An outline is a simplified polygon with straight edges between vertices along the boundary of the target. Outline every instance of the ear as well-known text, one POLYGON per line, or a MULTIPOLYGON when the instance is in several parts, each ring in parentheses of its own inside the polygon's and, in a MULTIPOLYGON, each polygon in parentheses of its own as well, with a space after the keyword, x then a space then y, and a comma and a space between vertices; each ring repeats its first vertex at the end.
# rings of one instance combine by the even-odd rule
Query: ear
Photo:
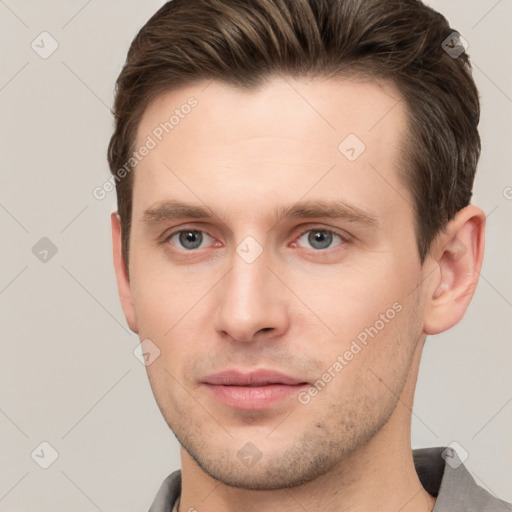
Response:
POLYGON ((138 334, 137 320, 132 298, 129 278, 128 274, 122 253, 122 235, 120 218, 117 212, 112 212, 111 217, 113 252, 113 257, 119 295, 122 308, 129 327, 133 332, 138 334))
POLYGON ((471 204, 458 212, 456 216, 438 236, 428 256, 432 264, 424 265, 425 269, 438 265, 437 272, 433 272, 434 277, 427 288, 428 293, 424 323, 424 332, 429 335, 438 334, 456 325, 463 317, 476 289, 483 258, 484 249, 485 215, 482 210, 471 204))

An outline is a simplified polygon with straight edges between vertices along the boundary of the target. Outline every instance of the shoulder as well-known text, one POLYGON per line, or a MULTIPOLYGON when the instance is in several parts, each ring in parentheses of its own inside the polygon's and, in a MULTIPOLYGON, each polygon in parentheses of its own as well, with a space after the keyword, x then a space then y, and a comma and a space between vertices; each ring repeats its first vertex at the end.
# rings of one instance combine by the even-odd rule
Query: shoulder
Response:
POLYGON ((157 494, 148 512, 172 512, 173 507, 181 492, 181 471, 179 470, 169 475, 163 482, 159 489, 157 494))
POLYGON ((437 498, 433 512, 451 512, 455 510, 459 512, 512 512, 512 505, 497 498, 477 484, 460 459, 456 451, 449 447, 445 448, 416 449, 413 454, 416 469, 421 482, 425 489, 431 494, 437 498))

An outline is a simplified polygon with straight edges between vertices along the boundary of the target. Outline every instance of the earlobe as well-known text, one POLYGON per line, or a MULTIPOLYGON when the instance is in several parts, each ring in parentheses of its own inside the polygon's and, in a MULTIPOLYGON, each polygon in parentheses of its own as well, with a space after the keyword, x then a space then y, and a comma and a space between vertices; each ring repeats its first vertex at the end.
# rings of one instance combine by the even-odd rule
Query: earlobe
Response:
POLYGON ((135 309, 133 304, 129 276, 122 253, 122 235, 120 219, 117 212, 113 212, 111 216, 113 255, 114 265, 121 305, 127 322, 129 327, 134 333, 138 334, 138 329, 135 309))
POLYGON ((430 335, 442 332, 456 325, 462 318, 473 296, 478 280, 483 258, 484 247, 485 215, 479 208, 470 205, 459 212, 439 236, 431 252, 431 258, 435 259, 438 270, 432 283, 427 301, 424 329, 425 333, 430 335))

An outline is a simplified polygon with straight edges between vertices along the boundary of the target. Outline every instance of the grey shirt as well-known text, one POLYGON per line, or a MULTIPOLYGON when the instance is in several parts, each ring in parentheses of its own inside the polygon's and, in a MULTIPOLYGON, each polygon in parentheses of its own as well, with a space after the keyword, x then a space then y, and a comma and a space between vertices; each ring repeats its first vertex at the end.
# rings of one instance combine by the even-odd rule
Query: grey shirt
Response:
MULTIPOLYGON (((478 485, 458 458, 457 454, 449 448, 428 448, 413 451, 414 464, 420 480, 426 491, 436 498, 436 503, 432 512, 512 512, 512 505, 505 502, 495 497, 478 485)), ((179 497, 181 489, 181 471, 176 471, 166 478, 160 488, 149 512, 172 512, 175 503, 179 497)))

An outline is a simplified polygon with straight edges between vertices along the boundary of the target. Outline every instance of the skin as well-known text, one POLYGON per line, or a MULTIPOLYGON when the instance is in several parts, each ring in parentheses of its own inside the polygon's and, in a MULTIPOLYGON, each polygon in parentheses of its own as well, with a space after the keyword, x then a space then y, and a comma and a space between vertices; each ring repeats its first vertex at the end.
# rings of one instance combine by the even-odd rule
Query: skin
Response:
POLYGON ((418 255, 411 195, 399 178, 402 145, 408 132, 405 104, 391 84, 352 80, 273 78, 257 89, 245 91, 219 83, 197 83, 161 96, 148 106, 139 127, 136 147, 173 111, 194 95, 199 105, 137 165, 135 172, 129 273, 122 260, 119 217, 112 214, 114 260, 122 306, 130 329, 157 346, 161 355, 146 367, 152 389, 163 416, 181 443, 183 481, 180 510, 218 511, 373 510, 429 511, 435 500, 421 486, 414 469, 410 444, 411 407, 425 336, 445 331, 461 319, 474 292, 483 254, 484 213, 473 205, 461 210, 436 239, 423 266, 418 255), (305 405, 295 395, 263 410, 239 410, 217 401, 201 383, 207 374, 234 368, 246 372, 262 368, 277 370, 311 384, 318 380, 359 335, 396 304, 401 310, 305 405), (349 214, 333 219, 321 211, 306 210, 303 217, 280 217, 275 213, 299 202, 323 207, 327 201, 342 202, 349 214), (212 217, 170 217, 162 207, 169 200, 209 209, 212 217), (348 134, 355 134, 367 147, 352 163, 337 148, 348 134), (263 251, 249 264, 235 250, 250 235, 263 251), (179 230, 192 230, 204 232, 201 248, 187 249, 180 245, 179 230), (248 468, 236 455, 250 441, 262 457, 248 468), (320 250, 307 236, 318 232, 325 237, 334 232, 331 244, 320 250))

